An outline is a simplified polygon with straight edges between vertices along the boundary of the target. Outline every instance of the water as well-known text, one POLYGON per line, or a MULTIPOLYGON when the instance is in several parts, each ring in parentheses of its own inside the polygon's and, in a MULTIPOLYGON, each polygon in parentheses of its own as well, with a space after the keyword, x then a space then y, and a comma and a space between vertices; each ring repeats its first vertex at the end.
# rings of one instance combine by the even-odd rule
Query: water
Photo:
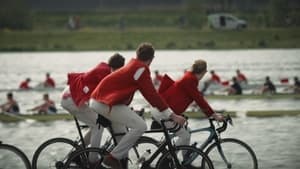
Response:
MULTIPOLYGON (((156 51, 156 57, 151 66, 152 71, 156 69, 163 73, 167 73, 175 79, 181 76, 184 70, 192 64, 195 59, 202 58, 208 62, 208 70, 214 69, 221 76, 222 80, 228 80, 235 75, 235 70, 240 69, 249 79, 251 84, 262 84, 266 75, 269 75, 275 84, 280 84, 279 80, 285 76, 291 80, 293 76, 300 76, 300 58, 299 60, 300 49, 293 49, 289 50, 255 50, 201 51, 197 50, 187 51, 156 51)), ((25 110, 32 107, 41 102, 42 94, 48 91, 35 91, 25 92, 15 91, 18 86, 19 82, 29 76, 32 80, 31 85, 35 85, 44 80, 45 72, 50 72, 52 77, 56 80, 59 90, 49 91, 50 97, 58 103, 60 93, 66 82, 66 74, 73 71, 76 72, 85 71, 97 64, 100 61, 106 61, 114 52, 108 51, 103 52, 55 52, 49 53, 45 52, 31 53, 0 53, 0 104, 6 100, 6 91, 13 90, 16 98, 20 104, 22 113, 27 113, 25 110)), ((251 145, 257 154, 259 165, 261 169, 277 169, 281 168, 290 169, 296 169, 300 167, 300 142, 299 117, 257 118, 244 118, 240 117, 235 119, 235 125, 227 131, 225 136, 239 138, 251 145)), ((11 143, 21 148, 31 160, 34 151, 42 142, 50 138, 59 136, 71 138, 75 138, 77 134, 73 121, 59 121, 43 123, 31 121, 16 123, 0 123, 0 139, 6 143, 11 143)), ((251 110, 274 110, 278 109, 295 110, 300 110, 299 100, 288 99, 274 100, 249 100, 208 100, 212 107, 216 109, 222 109, 242 111, 251 110)), ((204 127, 208 125, 206 120, 189 120, 192 127, 204 127)), ((145 103, 138 96, 134 101, 132 106, 143 107, 145 103)), ((134 55, 134 51, 121 51, 120 53, 124 55, 127 61, 134 55)), ((196 140, 201 142, 202 137, 198 136, 196 140)), ((205 78, 210 77, 207 74, 205 78)), ((60 112, 64 111, 60 108, 60 112)))
MULTIPOLYGON (((230 127, 223 136, 238 138, 244 141, 250 145, 256 153, 258 160, 260 169, 271 169, 269 168, 278 169, 298 169, 300 166, 299 158, 300 160, 300 142, 299 117, 282 117, 278 118, 234 118, 234 127, 230 127)), ((1 140, 7 143, 12 143, 22 149, 31 160, 34 151, 42 142, 50 138, 57 137, 75 138, 78 135, 73 121, 57 121, 55 122, 44 123, 32 122, 26 122, 6 124, 0 123, 1 140)), ((190 122, 191 128, 208 126, 208 122, 205 120, 191 120, 190 122)), ((196 135, 192 138, 200 143, 204 138, 205 134, 203 135, 196 135)), ((158 135, 156 138, 160 138, 158 135)))
MULTIPOLYGON (((300 75, 300 61, 299 57, 300 49, 291 49, 289 50, 232 50, 220 51, 190 50, 156 51, 156 56, 151 66, 151 70, 158 70, 162 73, 166 73, 175 79, 179 78, 183 74, 183 70, 189 68, 192 64, 194 60, 201 58, 206 60, 208 64, 208 70, 214 69, 221 77, 222 81, 229 80, 235 75, 235 70, 239 69, 249 78, 249 83, 259 85, 263 84, 265 76, 269 75, 276 85, 280 85, 280 78, 288 78, 292 84, 292 77, 300 75)), ((57 84, 59 90, 49 91, 50 97, 58 102, 60 94, 66 83, 68 72, 77 72, 86 71, 101 61, 106 61, 114 52, 110 51, 100 52, 37 52, 33 53, 29 52, 23 53, 0 53, 0 77, 1 81, 0 86, 0 103, 4 102, 6 98, 6 92, 10 90, 14 90, 18 88, 19 83, 29 76, 32 80, 31 85, 35 86, 45 79, 45 73, 49 71, 57 84)), ((241 111, 252 110, 286 109, 290 110, 295 109, 300 109, 300 105, 298 100, 239 100, 230 101, 209 100, 209 103, 216 109, 221 109, 241 111)), ((15 98, 19 101, 23 114, 28 109, 41 102, 42 94, 48 91, 35 91, 33 92, 15 92, 15 98)), ((143 107, 146 103, 138 95, 133 103, 133 107, 143 107)), ((121 51, 120 53, 126 57, 126 63, 135 55, 134 51, 121 51)), ((207 74, 202 81, 206 80, 211 75, 207 74)))

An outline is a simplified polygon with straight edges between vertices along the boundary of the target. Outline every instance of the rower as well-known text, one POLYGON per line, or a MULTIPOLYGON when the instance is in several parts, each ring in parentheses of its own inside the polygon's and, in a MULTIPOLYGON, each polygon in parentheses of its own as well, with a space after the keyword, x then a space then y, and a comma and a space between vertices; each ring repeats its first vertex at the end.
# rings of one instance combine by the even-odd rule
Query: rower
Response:
POLYGON ((39 115, 40 114, 56 114, 57 112, 56 105, 55 107, 55 102, 49 98, 49 96, 47 93, 43 95, 43 97, 44 103, 41 104, 33 108, 28 110, 29 111, 37 111, 39 115))
POLYGON ((2 112, 17 114, 19 114, 20 109, 18 104, 16 100, 13 98, 13 94, 10 92, 8 93, 7 94, 7 102, 1 105, 0 107, 2 112))

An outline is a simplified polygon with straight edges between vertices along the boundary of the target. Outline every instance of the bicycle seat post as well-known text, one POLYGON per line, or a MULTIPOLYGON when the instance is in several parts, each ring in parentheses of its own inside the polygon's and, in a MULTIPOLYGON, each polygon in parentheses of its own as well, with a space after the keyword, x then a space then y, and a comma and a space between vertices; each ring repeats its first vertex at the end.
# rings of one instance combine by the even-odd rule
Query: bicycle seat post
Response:
POLYGON ((83 148, 86 148, 86 146, 81 130, 80 125, 77 118, 74 116, 73 117, 75 121, 76 126, 79 134, 80 139, 82 143, 83 148))

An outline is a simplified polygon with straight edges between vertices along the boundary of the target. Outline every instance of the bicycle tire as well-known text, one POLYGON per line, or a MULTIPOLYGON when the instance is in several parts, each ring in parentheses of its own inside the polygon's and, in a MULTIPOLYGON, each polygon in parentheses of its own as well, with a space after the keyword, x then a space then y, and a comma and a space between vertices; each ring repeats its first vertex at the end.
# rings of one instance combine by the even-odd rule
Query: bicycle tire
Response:
POLYGON ((81 149, 81 148, 77 143, 72 140, 65 138, 53 138, 46 141, 40 145, 34 153, 32 160, 32 169, 52 169, 50 168, 56 169, 63 165, 64 162, 68 157, 70 153, 77 149, 81 149), (66 154, 63 154, 62 150, 65 150, 66 154), (49 149, 50 151, 47 150, 49 149))
MULTIPOLYGON (((157 149, 160 143, 156 140, 150 137, 145 136, 141 136, 137 141, 135 145, 129 150, 128 159, 128 169, 135 168, 136 164, 137 161, 146 150, 151 150, 150 155, 157 149)), ((157 162, 155 161, 152 163, 154 164, 157 162)))
MULTIPOLYGON (((212 162, 208 156, 203 152, 199 149, 193 146, 176 146, 175 149, 177 158, 181 166, 179 168, 182 169, 214 169, 212 162)), ((177 168, 172 156, 170 151, 168 149, 161 157, 158 162, 156 166, 156 169, 172 169, 177 168)))
POLYGON ((20 168, 31 169, 31 165, 29 160, 23 151, 16 147, 12 145, 6 144, 0 144, 0 163, 1 169, 5 169, 20 168), (14 157, 19 157, 15 159, 14 157), (8 152, 10 154, 7 154, 8 152), (10 153, 12 152, 13 154, 10 153), (5 153, 6 151, 7 153, 5 153), (11 164, 10 162, 11 160, 11 164), (2 151, 3 150, 5 151, 2 151), (15 161, 16 160, 18 161, 15 161), (21 162, 18 162, 19 161, 21 162))
POLYGON ((221 157, 220 153, 218 152, 217 143, 215 143, 209 146, 205 152, 211 159, 215 167, 215 168, 222 169, 258 169, 258 165, 257 158, 254 151, 253 151, 251 147, 244 142, 240 140, 233 138, 225 138, 220 140, 220 143, 226 158, 229 162, 231 164, 227 165, 221 157))
POLYGON ((80 149, 78 150, 73 153, 69 157, 62 168, 63 169, 85 169, 94 168, 101 169, 106 167, 101 166, 101 164, 103 160, 104 155, 107 155, 108 153, 105 149, 101 148, 96 148, 88 147, 90 148, 80 149), (90 162, 88 155, 91 153, 95 153, 98 158, 98 160, 93 162, 90 162))
MULTIPOLYGON (((78 168, 88 168, 92 166, 94 167, 92 168, 103 168, 101 165, 102 160, 103 156, 109 153, 106 149, 100 148, 88 148, 80 150, 79 150, 73 153, 65 163, 64 167, 65 169, 78 168), (94 153, 95 157, 96 157, 98 162, 97 166, 91 162, 90 161, 88 155, 88 154, 93 153, 94 153)), ((149 147, 149 143, 153 147, 157 148, 159 144, 159 142, 152 138, 144 136, 141 136, 131 150, 129 152, 129 156, 128 161, 132 162, 128 164, 128 168, 130 169, 134 167, 136 161, 140 156, 143 152, 142 151, 146 147, 141 147, 142 145, 147 146, 148 149, 149 147)))

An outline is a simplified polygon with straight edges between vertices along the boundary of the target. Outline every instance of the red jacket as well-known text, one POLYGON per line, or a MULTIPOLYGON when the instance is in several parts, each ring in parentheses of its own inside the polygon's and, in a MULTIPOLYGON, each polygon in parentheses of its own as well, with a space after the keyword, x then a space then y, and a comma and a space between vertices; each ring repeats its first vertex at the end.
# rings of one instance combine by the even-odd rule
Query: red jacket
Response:
POLYGON ((53 87, 54 89, 55 85, 55 81, 50 77, 49 77, 45 80, 44 85, 46 87, 53 87))
POLYGON ((214 73, 211 77, 211 79, 212 81, 217 83, 221 83, 221 80, 219 76, 215 74, 214 73))
POLYGON ((69 73, 68 76, 68 83, 70 87, 70 89, 71 95, 76 105, 79 106, 83 104, 90 99, 90 96, 92 92, 96 87, 101 80, 111 72, 111 69, 107 63, 101 63, 96 66, 96 67, 85 73, 69 73))
POLYGON ((247 81, 247 79, 245 75, 241 73, 239 74, 238 74, 237 78, 239 79, 237 80, 243 81, 247 81))
POLYGON ((157 108, 162 111, 168 108, 166 103, 157 92, 154 87, 152 81, 150 74, 150 71, 148 66, 142 62, 136 59, 132 59, 128 64, 114 72, 109 75, 102 80, 93 92, 90 97, 102 103, 106 104, 110 106, 120 104, 130 104, 131 101, 136 90, 139 90, 141 93, 152 106, 157 108), (140 72, 140 76, 137 76, 140 72))
POLYGON ((169 77, 166 74, 159 88, 159 92, 161 95, 166 101, 170 107, 175 113, 179 115, 183 113, 192 102, 195 101, 204 113, 208 116, 212 115, 214 112, 212 109, 198 90, 198 85, 199 81, 198 80, 194 74, 190 72, 187 72, 181 79, 175 82, 169 77))
POLYGON ((30 89, 29 84, 27 81, 24 81, 20 83, 19 88, 22 89, 30 89))

